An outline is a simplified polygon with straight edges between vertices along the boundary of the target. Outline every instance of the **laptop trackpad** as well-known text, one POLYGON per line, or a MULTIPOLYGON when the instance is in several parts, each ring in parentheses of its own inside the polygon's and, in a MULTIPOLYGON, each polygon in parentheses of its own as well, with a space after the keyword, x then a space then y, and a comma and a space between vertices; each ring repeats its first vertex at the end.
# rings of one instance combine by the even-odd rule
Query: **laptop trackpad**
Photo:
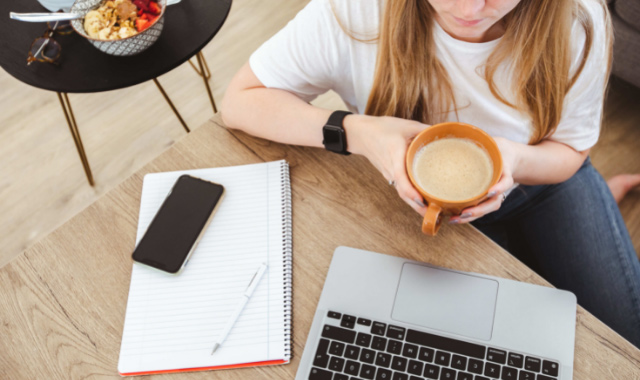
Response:
POLYGON ((457 273, 444 269, 438 269, 416 264, 404 263, 392 313, 392 319, 399 321, 420 325, 428 328, 478 339, 490 340, 492 331, 498 287, 497 281, 466 274, 457 273))

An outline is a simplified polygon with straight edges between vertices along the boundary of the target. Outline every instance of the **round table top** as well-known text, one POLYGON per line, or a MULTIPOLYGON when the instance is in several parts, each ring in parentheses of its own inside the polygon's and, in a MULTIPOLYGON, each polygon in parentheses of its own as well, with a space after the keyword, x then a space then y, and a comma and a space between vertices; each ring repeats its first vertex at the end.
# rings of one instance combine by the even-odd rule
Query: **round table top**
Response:
POLYGON ((180 65, 196 54, 214 37, 225 21, 230 10, 232 0, 183 0, 179 3, 168 7, 165 13, 165 23, 159 39, 149 48, 137 55, 126 57, 113 56, 103 53, 78 34, 61 35, 57 34, 52 37, 63 47, 58 65, 49 63, 37 62, 27 65, 27 56, 32 42, 47 30, 47 23, 30 23, 9 19, 9 12, 47 12, 47 10, 35 0, 0 0, 0 17, 6 18, 0 23, 0 66, 10 74, 22 82, 42 89, 60 92, 77 93, 98 92, 118 89, 138 84, 157 77, 180 65))

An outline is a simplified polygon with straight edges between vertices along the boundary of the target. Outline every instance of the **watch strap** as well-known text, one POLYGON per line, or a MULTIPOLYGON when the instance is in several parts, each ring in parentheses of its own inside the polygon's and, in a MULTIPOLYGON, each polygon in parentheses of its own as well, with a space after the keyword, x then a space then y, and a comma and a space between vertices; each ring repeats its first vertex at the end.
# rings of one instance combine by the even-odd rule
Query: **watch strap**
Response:
POLYGON ((343 124, 344 118, 348 115, 352 114, 352 112, 339 110, 340 111, 334 111, 330 116, 324 128, 323 129, 325 134, 328 128, 335 129, 339 130, 342 136, 342 146, 336 149, 335 147, 329 146, 324 140, 323 143, 326 149, 339 154, 347 155, 352 154, 347 151, 346 133, 343 124))

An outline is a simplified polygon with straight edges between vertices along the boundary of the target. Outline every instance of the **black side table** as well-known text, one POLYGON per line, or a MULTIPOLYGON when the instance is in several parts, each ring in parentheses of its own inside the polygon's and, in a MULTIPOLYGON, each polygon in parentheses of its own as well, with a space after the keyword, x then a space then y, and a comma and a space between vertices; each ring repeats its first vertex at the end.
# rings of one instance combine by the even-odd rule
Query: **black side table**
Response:
POLYGON ((200 69, 189 61, 196 72, 202 77, 214 111, 218 112, 208 82, 211 75, 201 50, 219 31, 226 19, 231 7, 232 0, 186 0, 168 7, 165 13, 165 24, 161 35, 154 45, 138 55, 127 57, 116 57, 101 52, 75 32, 69 35, 54 35, 54 39, 62 46, 62 53, 58 64, 36 62, 27 66, 27 55, 33 40, 42 35, 47 28, 46 23, 29 23, 9 19, 9 12, 47 12, 36 0, 1 0, 0 5, 0 66, 18 80, 38 88, 57 92, 60 102, 90 185, 95 185, 67 93, 93 93, 119 89, 131 86, 150 80, 154 81, 186 131, 190 130, 158 81, 157 77, 177 67, 195 55, 200 69))

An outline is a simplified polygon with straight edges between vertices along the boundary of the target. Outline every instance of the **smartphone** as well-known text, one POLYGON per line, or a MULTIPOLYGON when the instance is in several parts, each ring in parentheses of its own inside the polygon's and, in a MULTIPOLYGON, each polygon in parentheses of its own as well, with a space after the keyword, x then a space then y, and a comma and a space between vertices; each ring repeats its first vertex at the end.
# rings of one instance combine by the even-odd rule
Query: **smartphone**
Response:
POLYGON ((183 175, 179 177, 133 252, 132 257, 134 261, 171 274, 178 274, 186 265, 190 257, 204 233, 224 195, 224 186, 187 175, 183 175))

